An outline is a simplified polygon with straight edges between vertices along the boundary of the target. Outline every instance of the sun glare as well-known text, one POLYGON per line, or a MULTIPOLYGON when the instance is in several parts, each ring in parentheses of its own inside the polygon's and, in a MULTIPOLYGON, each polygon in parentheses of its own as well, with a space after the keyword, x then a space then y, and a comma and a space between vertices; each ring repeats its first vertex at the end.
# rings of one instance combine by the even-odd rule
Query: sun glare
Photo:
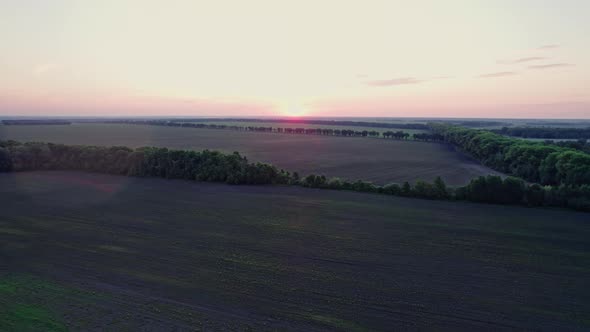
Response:
POLYGON ((288 117, 300 117, 308 115, 308 110, 303 107, 302 105, 298 104, 289 104, 284 106, 283 106, 280 111, 281 115, 288 117))

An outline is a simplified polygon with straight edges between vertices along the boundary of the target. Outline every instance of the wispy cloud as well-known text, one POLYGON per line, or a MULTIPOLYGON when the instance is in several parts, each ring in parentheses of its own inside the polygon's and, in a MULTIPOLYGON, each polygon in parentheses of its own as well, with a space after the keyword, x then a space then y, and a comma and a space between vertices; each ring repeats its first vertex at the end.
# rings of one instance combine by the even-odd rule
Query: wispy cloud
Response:
POLYGON ((49 72, 58 68, 59 67, 57 64, 51 63, 43 63, 45 64, 40 64, 34 67, 32 71, 35 76, 41 76, 49 72))
POLYGON ((561 45, 553 44, 549 44, 547 45, 543 45, 538 47, 537 49, 541 50, 548 49, 553 49, 561 47, 559 46, 561 45))
POLYGON ((518 74, 517 72, 505 71, 503 72, 497 72, 493 73, 483 74, 478 77, 482 78, 491 78, 500 77, 513 76, 518 74))
POLYGON ((393 86, 400 85, 415 84, 424 82, 425 80, 418 79, 410 77, 407 77, 403 78, 398 78, 383 80, 374 80, 366 82, 368 86, 380 87, 393 86))
POLYGON ((499 60, 498 63, 505 64, 516 64, 534 61, 543 60, 547 58, 543 57, 525 57, 523 58, 516 59, 510 60, 499 60))
POLYGON ((554 64, 537 65, 529 66, 530 69, 549 69, 554 68, 569 67, 574 66, 574 64, 564 63, 552 63, 554 64))

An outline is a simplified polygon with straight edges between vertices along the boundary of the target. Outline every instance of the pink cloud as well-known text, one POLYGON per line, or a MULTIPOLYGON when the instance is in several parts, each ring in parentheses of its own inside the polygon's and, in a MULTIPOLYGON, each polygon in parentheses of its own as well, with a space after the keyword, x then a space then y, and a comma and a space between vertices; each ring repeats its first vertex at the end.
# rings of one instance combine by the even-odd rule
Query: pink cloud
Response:
POLYGON ((482 78, 491 78, 500 77, 513 76, 519 74, 516 72, 504 71, 506 72, 498 72, 480 75, 479 77, 482 78))
POLYGON ((368 80, 367 85, 371 86, 380 87, 392 86, 410 84, 415 84, 419 83, 424 82, 424 80, 408 77, 404 77, 406 78, 398 78, 382 80, 377 80, 369 81, 368 80))
POLYGON ((549 44, 547 45, 543 45, 538 47, 537 49, 542 50, 549 49, 553 49, 558 48, 561 46, 557 44, 549 44))
POLYGON ((505 64, 515 64, 528 62, 542 60, 547 59, 544 57, 524 57, 526 58, 521 58, 517 59, 509 60, 498 61, 498 63, 505 64))
POLYGON ((529 68, 534 69, 548 69, 552 68, 569 67, 574 66, 573 64, 565 63, 552 63, 554 64, 537 65, 529 66, 529 68))

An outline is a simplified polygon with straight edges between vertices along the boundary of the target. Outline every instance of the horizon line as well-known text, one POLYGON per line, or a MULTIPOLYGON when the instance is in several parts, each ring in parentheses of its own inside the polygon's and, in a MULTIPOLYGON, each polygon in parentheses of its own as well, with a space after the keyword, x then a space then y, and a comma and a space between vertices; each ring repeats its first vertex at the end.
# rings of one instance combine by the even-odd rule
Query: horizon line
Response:
POLYGON ((302 119, 323 118, 327 119, 336 118, 361 119, 449 119, 467 119, 490 120, 565 120, 570 121, 577 120, 590 121, 590 117, 586 118, 558 118, 550 117, 546 118, 514 117, 440 117, 417 116, 415 117, 393 116, 311 116, 265 115, 226 115, 222 116, 208 115, 201 116, 197 115, 50 115, 4 115, 0 114, 0 121, 4 118, 43 118, 47 119, 56 118, 196 118, 239 119, 254 119, 258 118, 275 119, 302 119))

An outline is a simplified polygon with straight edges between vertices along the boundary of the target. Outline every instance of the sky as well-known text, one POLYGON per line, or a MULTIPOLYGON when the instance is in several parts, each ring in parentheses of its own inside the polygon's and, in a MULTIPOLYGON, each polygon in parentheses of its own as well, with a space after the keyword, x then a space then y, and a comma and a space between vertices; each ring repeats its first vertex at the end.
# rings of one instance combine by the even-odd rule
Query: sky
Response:
POLYGON ((357 1, 327 0, 169 1, 129 0, 73 1, 0 0, 0 115, 47 116, 140 116, 313 116, 539 118, 590 118, 590 0, 523 0, 357 1))

